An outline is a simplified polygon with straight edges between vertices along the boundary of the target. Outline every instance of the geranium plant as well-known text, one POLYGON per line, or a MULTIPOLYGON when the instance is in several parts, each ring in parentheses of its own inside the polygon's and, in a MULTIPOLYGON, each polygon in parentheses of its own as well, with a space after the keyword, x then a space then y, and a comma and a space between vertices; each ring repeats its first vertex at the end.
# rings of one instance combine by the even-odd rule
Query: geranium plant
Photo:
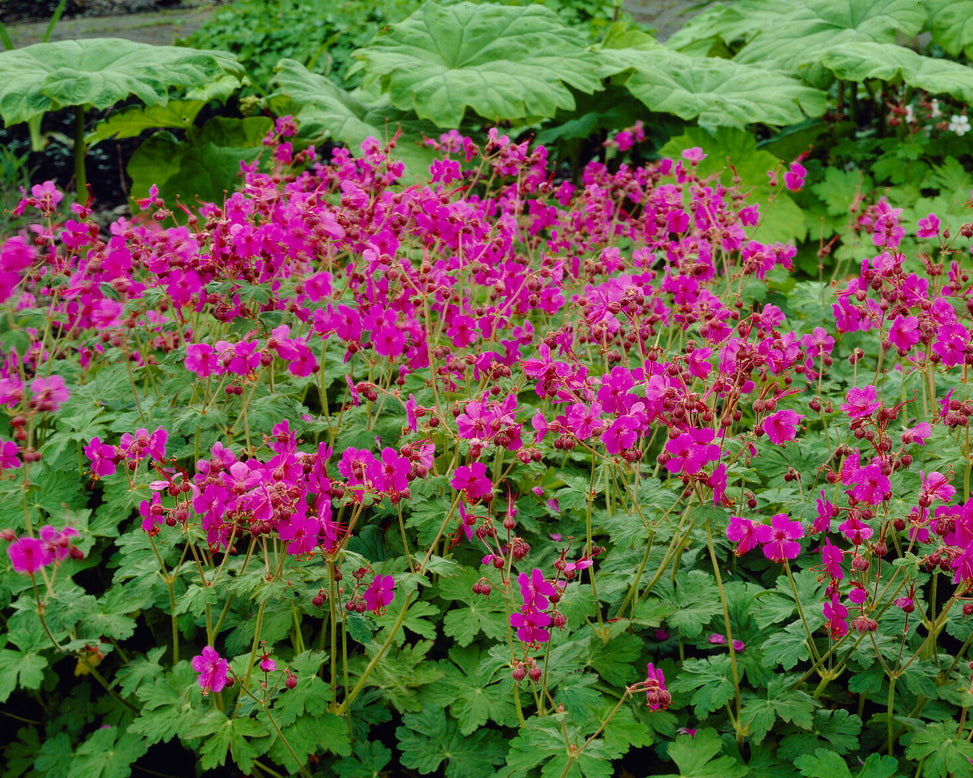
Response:
MULTIPOLYGON (((695 146, 648 166, 588 164, 579 185, 552 176, 545 151, 491 130, 484 145, 453 131, 430 141, 438 154, 424 183, 402 186, 393 142, 364 141, 359 157, 337 148, 326 163, 290 145, 295 123, 282 118, 265 140, 265 172, 250 166, 239 190, 176 221, 156 188, 140 201, 141 215, 100 234, 83 205, 64 224, 53 220, 61 193, 40 184, 19 205, 36 223, 0 248, 3 327, 0 521, 9 561, 2 573, 5 630, 0 649, 0 695, 24 720, 4 752, 9 774, 125 775, 160 756, 205 772, 225 765, 251 775, 368 775, 396 766, 422 774, 607 776, 636 763, 643 774, 741 775, 758 770, 805 775, 961 775, 969 763, 971 525, 968 385, 970 228, 933 213, 923 221, 919 255, 904 254, 900 212, 882 200, 867 211, 869 245, 856 275, 834 287, 793 277, 794 245, 756 240, 761 213, 734 184, 702 171, 708 152, 695 146)), ((798 161, 778 173, 788 191, 806 184, 798 161)), ((637 143, 637 126, 614 142, 637 143)))

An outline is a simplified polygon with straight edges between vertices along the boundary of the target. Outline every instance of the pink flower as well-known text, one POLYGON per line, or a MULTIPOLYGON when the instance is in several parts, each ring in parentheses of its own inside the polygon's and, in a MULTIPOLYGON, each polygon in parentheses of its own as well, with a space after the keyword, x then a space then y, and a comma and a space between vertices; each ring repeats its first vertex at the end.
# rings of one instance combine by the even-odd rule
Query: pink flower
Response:
POLYGON ((795 438, 798 425, 803 416, 790 409, 783 409, 763 419, 763 429, 772 443, 779 446, 795 438))
POLYGON ((843 557, 843 553, 841 549, 833 544, 826 537, 822 550, 822 558, 825 570, 830 578, 834 581, 840 581, 845 577, 841 565, 843 557))
POLYGON ((93 437, 88 446, 84 448, 84 453, 91 463, 93 475, 97 478, 111 475, 115 473, 116 469, 114 458, 116 452, 114 446, 102 443, 99 437, 93 437))
POLYGON ((798 191, 803 187, 807 171, 799 162, 796 161, 791 163, 790 167, 788 172, 784 174, 784 179, 785 187, 790 191, 798 191))
POLYGON ((862 388, 853 387, 848 392, 846 396, 846 402, 840 406, 841 410, 848 414, 852 418, 858 418, 870 416, 879 406, 876 387, 871 384, 862 388))
POLYGON ((39 411, 55 411, 70 398, 70 392, 66 387, 63 376, 55 374, 48 377, 35 378, 30 385, 31 396, 30 407, 39 411))
POLYGON ((713 633, 707 638, 707 642, 711 644, 718 645, 725 645, 727 641, 725 636, 717 633, 713 633))
POLYGON ((778 513, 772 517, 770 525, 757 525, 756 530, 756 539, 763 544, 763 552, 768 559, 777 562, 782 562, 786 559, 795 559, 800 553, 800 545, 796 540, 804 536, 804 526, 798 521, 791 521, 784 513, 778 513))
POLYGON ((734 552, 738 557, 745 553, 756 547, 758 542, 755 528, 751 521, 747 519, 735 516, 732 516, 726 530, 726 535, 729 540, 737 542, 737 547, 734 552))
POLYGON ((548 598, 555 595, 556 591, 553 585, 544 579, 543 571, 535 568, 529 577, 526 573, 519 574, 518 581, 523 599, 525 609, 546 610, 549 605, 548 598))
POLYGON ((13 567, 16 572, 33 576, 40 569, 53 561, 53 556, 42 541, 31 537, 24 537, 15 541, 7 548, 13 567))
POLYGON ((946 503, 956 494, 956 489, 949 484, 949 478, 941 473, 935 471, 931 472, 927 475, 920 469, 921 487, 921 496, 927 496, 930 500, 934 499, 946 503))
POLYGON ((917 238, 922 239, 927 239, 935 237, 939 234, 940 220, 935 214, 931 213, 923 218, 919 219, 918 223, 917 238))
POLYGON ((194 657, 191 664, 193 669, 199 673, 199 684, 205 696, 211 691, 218 693, 226 686, 227 680, 228 662, 220 657, 214 648, 206 645, 201 654, 194 657))
POLYGON ((385 575, 385 577, 377 573, 371 584, 365 592, 364 596, 366 607, 374 613, 381 613, 394 600, 394 587, 395 583, 392 575, 385 575))
POLYGON ((682 157, 686 160, 695 165, 702 161, 707 156, 700 147, 695 147, 684 150, 682 153, 682 157))
POLYGON ((833 639, 839 639, 847 633, 848 627, 846 620, 848 613, 847 608, 839 602, 839 594, 833 594, 830 602, 826 602, 823 607, 823 613, 827 621, 825 629, 833 639))
POLYGON ((546 628, 551 624, 551 616, 547 613, 535 611, 525 607, 521 612, 512 613, 510 617, 511 626, 517 629, 518 638, 521 642, 534 645, 549 642, 550 634, 546 628))
POLYGON ((464 491, 468 500, 472 503, 482 499, 488 499, 492 497, 492 481, 486 477, 486 466, 480 462, 475 462, 468 466, 461 466, 456 469, 450 483, 453 488, 464 491))
POLYGON ((931 435, 932 431, 931 425, 926 422, 920 422, 913 428, 904 427, 901 437, 903 445, 908 445, 914 443, 924 445, 925 439, 931 435))

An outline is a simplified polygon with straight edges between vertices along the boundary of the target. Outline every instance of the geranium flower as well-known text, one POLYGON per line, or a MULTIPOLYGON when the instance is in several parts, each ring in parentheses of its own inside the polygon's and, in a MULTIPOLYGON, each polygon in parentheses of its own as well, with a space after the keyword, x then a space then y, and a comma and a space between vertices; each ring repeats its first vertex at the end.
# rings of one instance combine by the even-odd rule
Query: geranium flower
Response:
POLYGON ((800 545, 796 540, 804 536, 804 526, 798 521, 792 521, 784 513, 778 513, 772 517, 770 525, 757 525, 756 530, 756 538, 763 546, 763 552, 768 559, 777 562, 782 562, 786 559, 795 559, 800 553, 800 545))
POLYGON ((772 443, 776 445, 781 445, 795 438, 798 425, 803 416, 790 409, 784 409, 764 418, 763 423, 763 429, 772 443))
POLYGON ((394 600, 394 587, 395 583, 392 575, 385 575, 385 577, 377 573, 371 584, 365 592, 364 596, 366 607, 374 613, 381 613, 394 600))
POLYGON ((13 542, 7 549, 13 568, 16 572, 33 576, 39 570, 52 562, 54 557, 42 541, 31 537, 23 537, 13 542))
POLYGON ((218 693, 226 686, 227 680, 228 662, 220 657, 214 648, 207 646, 203 648, 201 655, 194 657, 191 664, 193 669, 199 673, 199 684, 205 696, 211 691, 218 693))

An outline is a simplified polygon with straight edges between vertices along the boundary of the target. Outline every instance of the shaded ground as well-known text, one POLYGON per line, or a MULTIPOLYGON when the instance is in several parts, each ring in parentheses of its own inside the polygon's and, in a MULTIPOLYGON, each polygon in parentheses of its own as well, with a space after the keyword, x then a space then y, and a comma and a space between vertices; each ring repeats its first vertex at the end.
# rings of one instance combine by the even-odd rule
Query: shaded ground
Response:
MULTIPOLYGON (((197 30, 219 5, 228 0, 98 0, 76 0, 67 7, 81 15, 61 17, 50 40, 61 40, 100 37, 120 37, 139 42, 160 45, 169 45, 177 38, 185 38, 197 30)), ((655 28, 660 39, 664 40, 683 26, 688 19, 703 6, 700 0, 625 0, 624 7, 637 20, 655 28)), ((3 4, 3 21, 16 46, 21 47, 41 41, 48 25, 47 6, 56 7, 56 0, 0 0, 3 4), (28 22, 8 21, 21 18, 29 13, 38 20, 28 22)))
MULTIPOLYGON (((200 28, 222 0, 184 0, 175 7, 167 7, 175 4, 144 0, 104 0, 100 4, 89 7, 88 12, 109 10, 111 15, 97 16, 85 15, 61 18, 56 26, 50 40, 54 41, 98 37, 118 37, 142 43, 170 46, 176 38, 185 38, 200 28)), ((27 22, 5 23, 15 45, 20 47, 40 42, 48 26, 48 20, 27 22)))

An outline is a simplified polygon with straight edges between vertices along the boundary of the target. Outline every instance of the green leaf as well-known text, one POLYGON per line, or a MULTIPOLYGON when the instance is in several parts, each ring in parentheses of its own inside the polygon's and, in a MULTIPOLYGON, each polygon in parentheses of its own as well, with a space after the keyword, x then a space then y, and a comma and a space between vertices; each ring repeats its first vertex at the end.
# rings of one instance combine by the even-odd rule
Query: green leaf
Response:
POLYGON ((0 53, 0 114, 7 125, 26 121, 45 112, 78 105, 104 110, 133 95, 147 105, 164 104, 169 100, 170 90, 203 85, 226 73, 242 79, 243 70, 231 53, 170 46, 155 46, 110 37, 37 44, 0 53))
MULTIPOLYGON (((750 22, 750 29, 760 31, 735 57, 735 61, 797 73, 801 66, 819 61, 829 51, 839 45, 855 46, 872 43, 895 43, 897 32, 910 39, 921 31, 926 17, 920 3, 910 0, 779 0, 772 2, 748 0, 735 6, 736 18, 750 22)), ((728 27, 727 34, 733 34, 728 27)))
MULTIPOLYGON (((562 776, 598 778, 610 778, 613 773, 611 761, 619 756, 620 752, 611 750, 604 740, 597 739, 591 742, 574 762, 570 763, 564 735, 561 728, 563 721, 557 715, 541 718, 535 716, 527 720, 526 726, 520 728, 517 736, 511 741, 506 764, 499 774, 505 778, 518 778, 532 773, 533 768, 542 765, 541 778, 558 778, 562 776)), ((589 729, 568 726, 567 739, 571 742, 580 743, 585 741, 585 732, 594 733, 599 723, 592 723, 589 729)))
POLYGON ((964 738, 958 738, 955 722, 947 721, 927 724, 921 729, 914 731, 908 738, 906 755, 909 759, 922 762, 923 768, 922 775, 926 778, 945 778, 949 776, 969 774, 970 762, 973 757, 973 745, 964 738))
POLYGON ((116 726, 108 726, 96 730, 86 741, 77 748, 71 760, 67 778, 128 778, 132 772, 131 764, 147 752, 149 744, 145 739, 131 732, 120 732, 116 726))
POLYGON ((781 742, 778 751, 779 757, 791 762, 799 755, 812 753, 816 747, 825 746, 827 750, 840 754, 846 753, 858 747, 860 743, 859 737, 863 724, 859 717, 843 709, 839 708, 832 710, 815 710, 811 730, 806 733, 799 733, 785 736, 781 742))
POLYGON ((39 689, 43 680, 43 671, 48 665, 47 658, 35 652, 24 652, 2 648, 0 652, 0 702, 5 702, 17 687, 25 689, 39 689))
POLYGON ((37 756, 34 766, 48 778, 66 778, 73 759, 73 751, 70 736, 65 732, 61 732, 54 736, 46 738, 37 756))
POLYGON ((668 745, 668 756, 679 766, 679 775, 668 775, 663 778, 741 778, 748 775, 748 769, 729 756, 717 756, 723 749, 722 741, 716 731, 708 728, 698 730, 694 736, 681 735, 668 745))
POLYGON ((943 59, 923 56, 908 48, 890 43, 857 43, 831 47, 822 57, 822 63, 840 79, 858 81, 869 79, 879 79, 891 82, 900 78, 906 84, 933 94, 947 94, 963 102, 973 101, 973 72, 968 66, 943 59))
POLYGON ((391 760, 392 752, 380 742, 376 741, 371 742, 359 741, 354 746, 353 757, 341 760, 334 765, 335 772, 342 778, 381 778, 384 768, 391 760))
POLYGON ((406 767, 416 769, 422 774, 434 773, 446 761, 445 774, 447 778, 476 778, 496 775, 495 766, 503 762, 507 749, 499 732, 482 729, 469 735, 462 735, 456 722, 446 717, 442 707, 427 707, 420 713, 408 713, 403 716, 403 726, 396 727, 396 735, 402 754, 402 764, 406 767))
POLYGON ((205 104, 204 100, 174 100, 165 105, 134 106, 113 114, 106 120, 98 123, 92 131, 85 136, 85 142, 88 148, 108 138, 129 138, 138 136, 147 129, 170 128, 187 129, 191 127, 197 115, 205 104))
POLYGON ((260 721, 244 718, 229 718, 224 712, 214 709, 209 712, 193 730, 193 737, 204 737, 203 743, 200 748, 200 765, 204 771, 223 765, 229 752, 235 765, 246 774, 253 769, 253 761, 259 754, 248 739, 267 735, 268 731, 260 721))
POLYGON ((262 140, 272 123, 268 117, 233 119, 216 117, 201 128, 190 128, 185 141, 180 141, 168 131, 161 131, 154 134, 138 148, 129 161, 126 170, 133 180, 131 195, 134 199, 147 196, 151 185, 157 185, 160 196, 174 204, 177 196, 189 203, 202 202, 223 203, 227 191, 235 187, 239 178, 241 162, 252 163, 263 149, 262 140))
POLYGON ((687 573, 678 573, 674 586, 667 577, 657 585, 656 591, 662 600, 668 604, 672 611, 667 620, 667 624, 686 638, 694 638, 700 635, 712 618, 721 612, 719 594, 712 575, 700 570, 694 570, 687 573))
POLYGON ((767 684, 767 699, 752 699, 747 701, 741 712, 741 723, 749 727, 750 733, 756 743, 760 743, 771 730, 778 719, 791 722, 805 729, 810 729, 813 724, 813 712, 820 704, 804 691, 790 689, 791 679, 784 677, 776 677, 767 684))
POLYGON ((342 143, 355 153, 367 138, 372 137, 382 142, 390 139, 399 128, 405 136, 396 146, 395 157, 402 160, 411 174, 425 175, 437 154, 432 148, 424 144, 407 140, 425 136, 434 137, 441 131, 431 122, 419 120, 412 111, 400 111, 393 108, 387 96, 368 97, 358 91, 347 92, 325 77, 311 72, 294 60, 282 59, 276 67, 276 82, 281 88, 280 96, 292 102, 302 136, 313 139, 323 137, 342 143))
POLYGON ((428 1, 419 10, 398 24, 391 25, 387 33, 356 54, 365 64, 366 72, 381 75, 383 88, 396 108, 414 111, 420 119, 427 119, 444 128, 459 127, 468 109, 489 121, 553 117, 559 108, 572 109, 576 106, 569 86, 589 94, 601 87, 594 71, 595 59, 584 49, 585 41, 578 31, 563 25, 557 14, 545 7, 532 4, 519 7, 466 3, 444 6, 428 1))
POLYGON ((171 671, 161 676, 157 674, 155 684, 144 683, 135 691, 142 704, 140 714, 129 728, 129 732, 146 736, 148 743, 167 742, 177 735, 183 740, 194 734, 204 715, 190 700, 190 692, 198 686, 198 678, 189 661, 183 660, 173 667, 171 671))
POLYGON ((438 595, 448 604, 443 619, 443 631, 446 636, 454 638, 459 646, 468 646, 481 630, 488 639, 497 640, 505 637, 507 633, 507 616, 499 594, 477 595, 472 592, 472 587, 481 577, 478 570, 471 568, 464 568, 460 574, 441 578, 438 585, 438 595))
POLYGON ((802 212, 786 192, 771 192, 767 171, 781 168, 781 161, 769 152, 758 148, 752 134, 739 129, 721 127, 714 134, 700 127, 691 127, 682 135, 672 139, 659 151, 662 156, 678 159, 683 151, 692 147, 702 147, 708 156, 696 167, 702 177, 717 175, 726 186, 733 185, 735 176, 739 178, 739 188, 750 193, 749 201, 760 205, 760 222, 750 237, 768 244, 775 241, 804 240, 806 229, 802 212))
MULTIPOLYGON (((844 759, 832 752, 822 748, 817 748, 813 754, 806 753, 797 757, 794 762, 805 778, 853 778, 853 774, 844 759)), ((895 758, 872 753, 868 756, 859 772, 854 775, 858 778, 890 778, 897 773, 898 763, 895 758)))
POLYGON ((512 681, 506 668, 496 670, 492 659, 482 656, 477 645, 466 648, 455 647, 449 650, 449 660, 441 660, 438 664, 443 672, 441 679, 423 689, 422 698, 437 706, 448 707, 451 715, 459 724, 461 734, 468 735, 491 720, 502 726, 515 726, 517 722, 516 709, 513 702, 512 681))
POLYGON ((799 662, 807 660, 810 656, 807 644, 807 636, 802 623, 798 620, 794 622, 784 629, 765 640, 761 647, 768 662, 778 664, 785 670, 790 670, 799 662))
POLYGON ((693 692, 691 699, 697 718, 704 719, 706 715, 720 708, 735 696, 730 665, 730 658, 726 653, 701 659, 687 659, 681 664, 679 674, 667 685, 674 697, 681 693, 693 692))
POLYGON ((929 17, 929 21, 933 42, 939 45, 951 56, 957 57, 963 52, 968 59, 973 58, 973 0, 924 0, 924 5, 929 17))
POLYGON ((725 126, 743 128, 751 124, 764 124, 777 126, 796 124, 808 117, 820 117, 826 109, 826 94, 803 83, 794 77, 768 69, 714 57, 693 57, 666 48, 642 50, 620 50, 610 52, 606 73, 636 66, 635 72, 624 82, 630 93, 654 112, 670 113, 687 120, 696 120, 701 127, 712 129, 725 126))

